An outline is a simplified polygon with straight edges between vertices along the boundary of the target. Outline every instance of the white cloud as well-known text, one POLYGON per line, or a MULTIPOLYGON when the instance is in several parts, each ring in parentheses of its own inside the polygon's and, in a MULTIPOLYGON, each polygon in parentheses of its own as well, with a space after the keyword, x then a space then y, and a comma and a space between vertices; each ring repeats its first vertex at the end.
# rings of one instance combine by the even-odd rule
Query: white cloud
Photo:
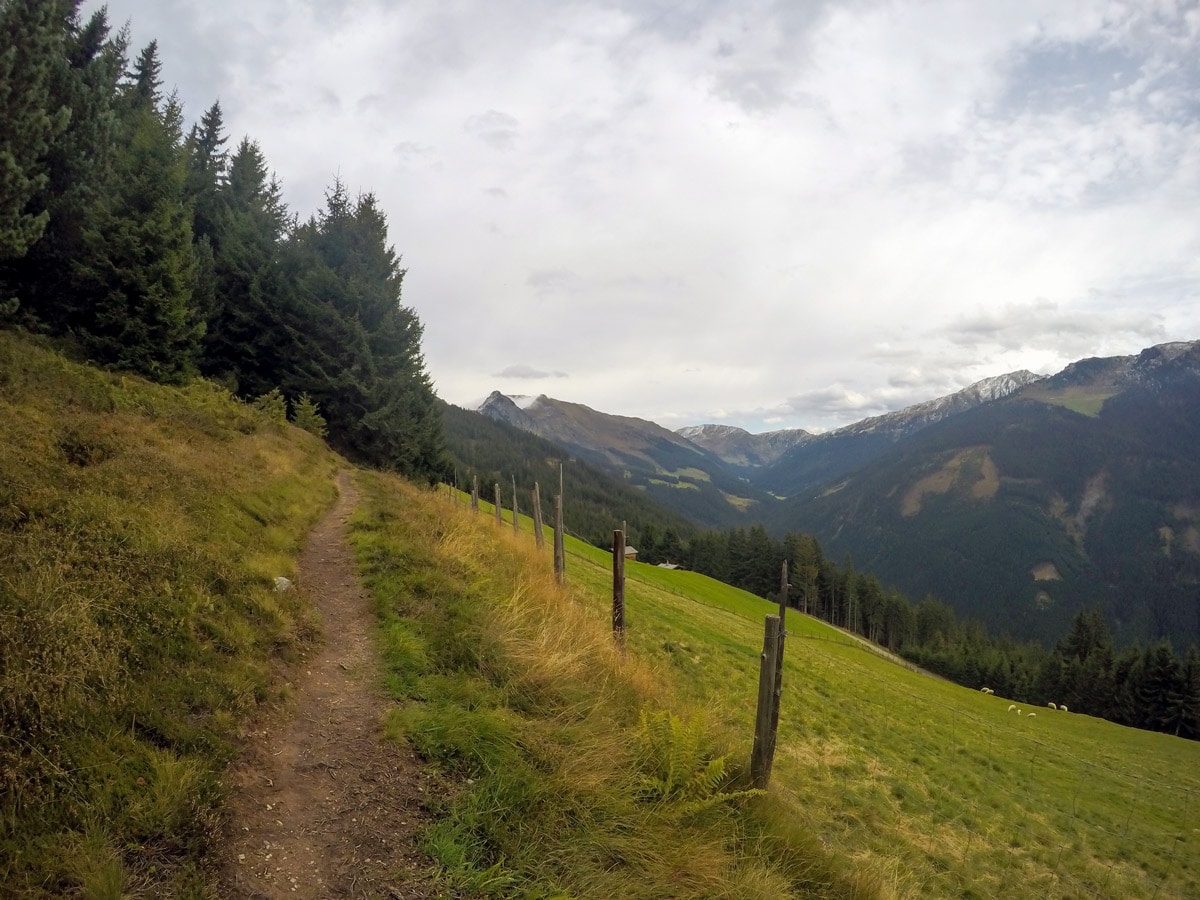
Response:
POLYGON ((111 20, 132 19, 133 47, 159 38, 167 85, 177 84, 191 119, 220 97, 232 138, 258 138, 294 209, 307 216, 335 177, 378 196, 406 266, 405 297, 425 322, 425 356, 440 394, 454 402, 486 395, 515 359, 537 359, 536 373, 571 372, 569 399, 609 411, 687 424, 722 414, 732 425, 829 428, 1018 368, 1052 371, 1081 356, 1135 352, 1151 342, 1200 338, 1200 14, 1184 3, 1021 0, 983 5, 975 0, 699 3, 440 0, 248 3, 108 0, 111 20))
POLYGON ((557 379, 568 377, 567 373, 560 371, 546 371, 524 364, 512 364, 495 374, 495 377, 505 379, 529 379, 533 380, 553 378, 557 379))

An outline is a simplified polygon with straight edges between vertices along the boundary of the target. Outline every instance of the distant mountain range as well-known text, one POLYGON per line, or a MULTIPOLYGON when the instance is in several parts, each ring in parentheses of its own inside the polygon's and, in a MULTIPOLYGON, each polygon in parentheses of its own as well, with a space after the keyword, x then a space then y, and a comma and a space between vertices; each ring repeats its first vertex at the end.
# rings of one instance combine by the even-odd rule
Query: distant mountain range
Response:
POLYGON ((1146 640, 1168 635, 1181 645, 1200 640, 1200 342, 1178 342, 1149 348, 1136 356, 1080 360, 1052 377, 1021 371, 984 380, 956 393, 817 435, 796 429, 756 435, 725 425, 702 425, 671 432, 647 421, 611 415, 543 396, 517 403, 496 392, 481 406, 482 413, 536 433, 610 472, 657 502, 702 525, 722 527, 762 522, 774 531, 801 530, 816 534, 827 554, 839 560, 846 556, 915 599, 934 593, 968 615, 1022 638, 1061 634, 1079 607, 1100 606, 1120 638, 1146 640))
POLYGON ((775 502, 770 496, 752 486, 717 455, 678 434, 646 420, 603 413, 582 405, 544 396, 514 399, 494 391, 477 409, 483 416, 527 430, 568 450, 572 456, 605 469, 660 504, 682 514, 698 524, 710 527, 721 527, 744 520, 747 510, 775 502))

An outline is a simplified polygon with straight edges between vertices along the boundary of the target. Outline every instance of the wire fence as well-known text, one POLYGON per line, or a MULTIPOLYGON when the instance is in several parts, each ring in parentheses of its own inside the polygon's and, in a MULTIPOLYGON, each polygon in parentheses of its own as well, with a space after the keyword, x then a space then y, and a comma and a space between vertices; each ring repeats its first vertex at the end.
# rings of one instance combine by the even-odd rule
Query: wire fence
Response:
MULTIPOLYGON (((833 813, 832 842, 840 828, 851 847, 890 841, 902 862, 898 881, 927 896, 1200 898, 1200 824, 1192 817, 1200 808, 1200 746, 1182 751, 1183 771, 1162 772, 1162 756, 1148 751, 1140 764, 1104 745, 1101 737, 1056 737, 1053 718, 1077 714, 1042 708, 1009 710, 1010 700, 990 695, 995 711, 974 712, 974 696, 947 702, 943 694, 908 688, 906 678, 882 679, 868 657, 882 657, 918 675, 944 680, 860 638, 835 628, 833 634, 790 633, 779 746, 812 746, 818 718, 832 718, 827 730, 843 743, 858 747, 858 761, 873 773, 864 778, 839 773, 839 765, 790 761, 780 778, 811 778, 814 796, 840 795, 845 807, 833 813), (895 820, 870 823, 882 806, 859 795, 888 793, 895 820), (805 653, 805 647, 837 646, 838 655, 805 653), (972 775, 962 776, 963 765, 949 763, 949 756, 965 757, 972 775), (1087 757, 1071 749, 1080 745, 1094 751, 1087 757), (812 690, 817 682, 827 685, 825 696, 812 690), (953 778, 940 778, 942 770, 959 773, 953 778), (904 741, 888 740, 902 731, 904 741)), ((746 614, 692 595, 629 568, 626 579, 729 619, 730 628, 748 626, 746 614)), ((1126 729, 1153 742, 1170 739, 1126 729)))

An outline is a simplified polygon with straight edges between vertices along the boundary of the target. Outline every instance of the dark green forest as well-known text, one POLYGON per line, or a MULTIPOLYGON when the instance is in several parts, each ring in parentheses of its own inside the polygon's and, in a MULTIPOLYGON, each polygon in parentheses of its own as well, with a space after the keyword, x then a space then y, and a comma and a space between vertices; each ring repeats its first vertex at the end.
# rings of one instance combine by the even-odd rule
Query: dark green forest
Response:
POLYGON ((305 221, 289 210, 259 145, 247 136, 231 146, 217 102, 189 129, 178 97, 163 90, 157 44, 153 41, 130 58, 127 33, 111 31, 104 8, 83 20, 78 0, 3 0, 0 11, 0 324, 53 338, 87 361, 171 384, 206 375, 244 399, 275 396, 328 437, 330 444, 356 462, 434 481, 445 468, 440 412, 421 354, 422 323, 400 300, 404 271, 387 238, 387 220, 372 193, 352 196, 340 181, 327 188, 325 207, 305 221))

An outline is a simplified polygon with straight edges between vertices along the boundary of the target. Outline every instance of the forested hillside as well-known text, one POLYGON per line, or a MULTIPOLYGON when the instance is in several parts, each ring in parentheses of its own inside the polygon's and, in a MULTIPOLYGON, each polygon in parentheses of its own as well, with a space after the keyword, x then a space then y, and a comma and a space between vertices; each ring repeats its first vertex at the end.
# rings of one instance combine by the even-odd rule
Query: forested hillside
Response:
POLYGON ((1200 640, 1200 546, 1197 525, 1200 502, 1200 344, 1150 348, 1137 357, 1084 361, 1009 398, 985 405, 925 429, 868 466, 823 489, 792 499, 776 510, 775 525, 817 533, 830 554, 845 556, 916 597, 933 592, 961 614, 1018 637, 1048 641, 1064 631, 1081 608, 1099 607, 1119 644, 1171 639, 1180 650, 1200 640))
POLYGON ((320 431, 323 421, 331 444, 356 461, 430 479, 444 468, 440 419, 420 349, 422 327, 414 311, 400 303, 404 272, 387 238, 387 222, 373 194, 352 195, 340 181, 328 187, 324 209, 303 221, 284 204, 282 188, 254 140, 245 136, 231 149, 217 102, 190 129, 178 97, 164 91, 157 45, 153 40, 130 61, 126 32, 111 32, 104 7, 84 20, 79 3, 8 0, 0 4, 0 243, 0 324, 63 338, 83 359, 175 384, 200 374, 214 378, 245 399, 280 391, 279 399, 320 431))
POLYGON ((634 417, 613 415, 543 395, 521 408, 501 393, 494 391, 478 409, 484 416, 516 426, 557 444, 573 457, 585 461, 643 492, 649 499, 702 527, 720 527, 752 521, 760 515, 762 504, 772 502, 770 497, 753 488, 716 455, 655 423, 634 417))
POLYGON ((448 404, 442 409, 447 443, 453 459, 458 488, 469 491, 477 478, 482 498, 491 501, 494 484, 500 483, 503 506, 511 508, 512 480, 515 476, 520 511, 531 513, 533 485, 538 482, 545 522, 553 522, 553 495, 557 493, 561 464, 568 527, 573 534, 598 546, 611 546, 613 529, 625 524, 629 532, 629 542, 652 557, 662 538, 677 545, 698 533, 696 527, 684 518, 663 508, 638 491, 586 462, 572 458, 560 446, 504 422, 448 404))

